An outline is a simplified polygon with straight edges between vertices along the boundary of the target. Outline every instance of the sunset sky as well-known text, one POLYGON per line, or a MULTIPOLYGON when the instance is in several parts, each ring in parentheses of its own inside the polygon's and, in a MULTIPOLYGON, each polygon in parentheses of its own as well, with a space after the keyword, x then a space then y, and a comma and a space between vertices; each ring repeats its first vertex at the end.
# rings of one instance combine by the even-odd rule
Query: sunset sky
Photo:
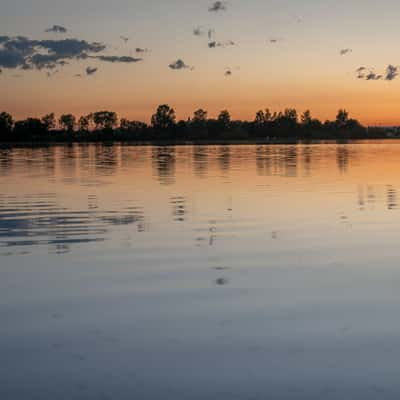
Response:
POLYGON ((102 109, 114 110, 122 117, 147 121, 158 104, 167 103, 174 107, 179 118, 187 119, 197 107, 205 108, 212 117, 226 107, 234 118, 253 119, 257 109, 269 107, 273 111, 294 106, 299 112, 309 109, 320 119, 333 119, 338 108, 346 108, 364 124, 375 125, 400 124, 400 79, 396 72, 388 79, 385 71, 390 64, 396 68, 400 63, 398 51, 400 2, 393 0, 376 1, 368 0, 229 0, 221 3, 209 0, 2 0, 0 4, 0 109, 10 112, 17 118, 42 115, 51 111, 57 113, 70 112, 79 115, 102 109), (80 52, 54 50, 53 41, 77 39, 89 45, 95 42, 102 48, 95 51, 85 49, 80 52), (55 65, 42 65, 32 61, 37 53, 54 56, 55 65), (67 32, 44 32, 55 25, 66 28, 67 32), (27 37, 29 49, 17 47, 21 42, 20 36, 27 37), (25 65, 17 61, 22 54, 25 65), (173 64, 182 59, 184 64, 173 64))

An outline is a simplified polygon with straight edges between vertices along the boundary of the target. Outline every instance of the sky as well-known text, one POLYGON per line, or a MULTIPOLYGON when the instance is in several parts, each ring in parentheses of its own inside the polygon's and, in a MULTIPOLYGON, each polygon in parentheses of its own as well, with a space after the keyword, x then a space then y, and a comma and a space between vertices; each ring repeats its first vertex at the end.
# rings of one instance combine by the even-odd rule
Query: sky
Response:
POLYGON ((347 108, 352 116, 367 125, 400 125, 400 78, 396 75, 400 57, 398 51, 400 2, 392 0, 375 1, 367 0, 228 0, 220 3, 210 0, 2 0, 0 6, 0 110, 8 111, 16 118, 44 115, 49 112, 74 114, 78 116, 104 109, 116 111, 119 116, 148 122, 157 105, 167 103, 176 110, 178 118, 186 119, 198 108, 206 109, 212 118, 225 108, 237 119, 253 119, 257 110, 268 108, 275 111, 294 106, 299 112, 310 109, 313 115, 323 120, 335 118, 338 108, 347 108), (389 65, 393 66, 392 74, 386 72, 389 65))

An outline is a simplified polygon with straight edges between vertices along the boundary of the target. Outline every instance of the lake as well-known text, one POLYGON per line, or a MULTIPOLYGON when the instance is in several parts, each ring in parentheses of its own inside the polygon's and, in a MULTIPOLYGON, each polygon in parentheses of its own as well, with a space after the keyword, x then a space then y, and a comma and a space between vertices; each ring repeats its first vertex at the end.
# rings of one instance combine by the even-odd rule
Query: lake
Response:
POLYGON ((399 370, 400 366, 400 142, 383 141, 342 144, 137 147, 125 145, 78 145, 37 148, 0 149, 0 398, 5 400, 142 399, 398 399, 400 394, 399 370))

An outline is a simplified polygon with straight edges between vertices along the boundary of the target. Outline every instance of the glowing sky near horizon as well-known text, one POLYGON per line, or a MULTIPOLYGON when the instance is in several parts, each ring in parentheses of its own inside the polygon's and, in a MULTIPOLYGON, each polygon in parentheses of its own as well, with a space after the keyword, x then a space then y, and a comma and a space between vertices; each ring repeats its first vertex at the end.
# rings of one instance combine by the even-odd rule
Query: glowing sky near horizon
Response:
POLYGON ((400 65, 400 56, 397 52, 398 20, 400 5, 399 1, 291 0, 227 0, 225 11, 209 12, 213 1, 205 0, 85 0, 2 0, 0 4, 0 36, 25 36, 32 40, 72 38, 107 44, 106 55, 137 57, 135 47, 145 48, 151 51, 140 55, 144 61, 133 63, 107 63, 94 59, 76 60, 59 69, 58 73, 48 79, 44 70, 23 70, 2 68, 0 77, 1 109, 12 113, 15 117, 40 116, 50 111, 57 113, 70 112, 79 115, 102 109, 114 110, 122 117, 147 121, 158 104, 167 103, 174 107, 179 118, 187 118, 198 107, 206 108, 213 117, 222 109, 228 109, 234 118, 252 119, 257 109, 269 107, 272 111, 295 106, 300 112, 308 108, 320 119, 334 118, 337 109, 344 107, 350 110, 352 116, 369 125, 383 125, 400 124, 400 77, 391 81, 357 79, 356 69, 363 66, 382 74, 389 64, 400 65), (197 27, 215 30, 214 40, 224 43, 233 40, 236 46, 209 48, 207 36, 195 36, 192 31, 197 27), (173 70, 168 66, 179 58, 194 69, 173 70), (67 34, 47 33, 43 31, 56 24, 68 28, 67 34), (86 75, 85 71, 88 66, 99 69, 92 75, 86 75), (340 49, 353 49, 349 54, 340 55, 340 49), (233 75, 224 76, 228 67, 233 75), (130 38, 126 44, 120 36, 130 38), (279 39, 277 43, 271 43, 270 39, 279 39))

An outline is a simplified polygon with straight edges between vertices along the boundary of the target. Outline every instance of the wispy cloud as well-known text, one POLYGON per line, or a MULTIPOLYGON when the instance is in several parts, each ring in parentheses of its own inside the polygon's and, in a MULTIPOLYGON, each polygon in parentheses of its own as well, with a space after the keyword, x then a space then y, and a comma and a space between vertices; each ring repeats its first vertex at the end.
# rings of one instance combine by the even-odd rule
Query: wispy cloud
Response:
POLYGON ((109 56, 101 55, 99 56, 92 56, 89 58, 95 58, 101 61, 115 63, 134 63, 139 62, 143 60, 142 58, 136 58, 129 56, 109 56))
POLYGON ((150 52, 150 50, 146 48, 142 48, 138 47, 135 49, 136 53, 146 53, 150 52))
POLYGON ((282 38, 276 37, 272 37, 269 39, 269 43, 272 44, 276 44, 284 41, 284 39, 282 38))
POLYGON ((398 77, 399 73, 399 67, 391 64, 389 64, 386 69, 385 73, 381 73, 381 74, 375 72, 374 69, 369 69, 365 67, 361 66, 356 70, 357 78, 360 79, 370 81, 376 81, 381 80, 392 81, 396 79, 398 77))
POLYGON ((45 30, 45 32, 51 33, 49 32, 56 33, 67 33, 68 29, 64 27, 59 25, 53 25, 53 26, 45 30))
POLYGON ((169 68, 173 70, 179 70, 188 69, 192 70, 195 68, 186 64, 183 60, 179 59, 173 62, 174 63, 169 64, 169 68))
POLYGON ((193 35, 196 36, 202 36, 206 33, 204 32, 202 27, 197 27, 193 29, 193 35))
POLYGON ((223 47, 234 46, 235 44, 236 43, 230 40, 229 41, 223 42, 212 41, 208 43, 208 47, 210 48, 223 47))
POLYGON ((345 49, 341 49, 339 53, 343 56, 349 54, 350 52, 351 54, 353 50, 349 48, 343 48, 345 49))
POLYGON ((94 75, 98 70, 98 68, 88 66, 86 69, 86 74, 89 75, 94 75))
POLYGON ((226 2, 222 1, 216 1, 209 7, 209 11, 212 12, 226 11, 227 7, 226 2))
POLYGON ((386 70, 385 80, 390 81, 394 80, 399 74, 398 69, 399 71, 399 67, 391 65, 388 65, 387 69, 386 70))

